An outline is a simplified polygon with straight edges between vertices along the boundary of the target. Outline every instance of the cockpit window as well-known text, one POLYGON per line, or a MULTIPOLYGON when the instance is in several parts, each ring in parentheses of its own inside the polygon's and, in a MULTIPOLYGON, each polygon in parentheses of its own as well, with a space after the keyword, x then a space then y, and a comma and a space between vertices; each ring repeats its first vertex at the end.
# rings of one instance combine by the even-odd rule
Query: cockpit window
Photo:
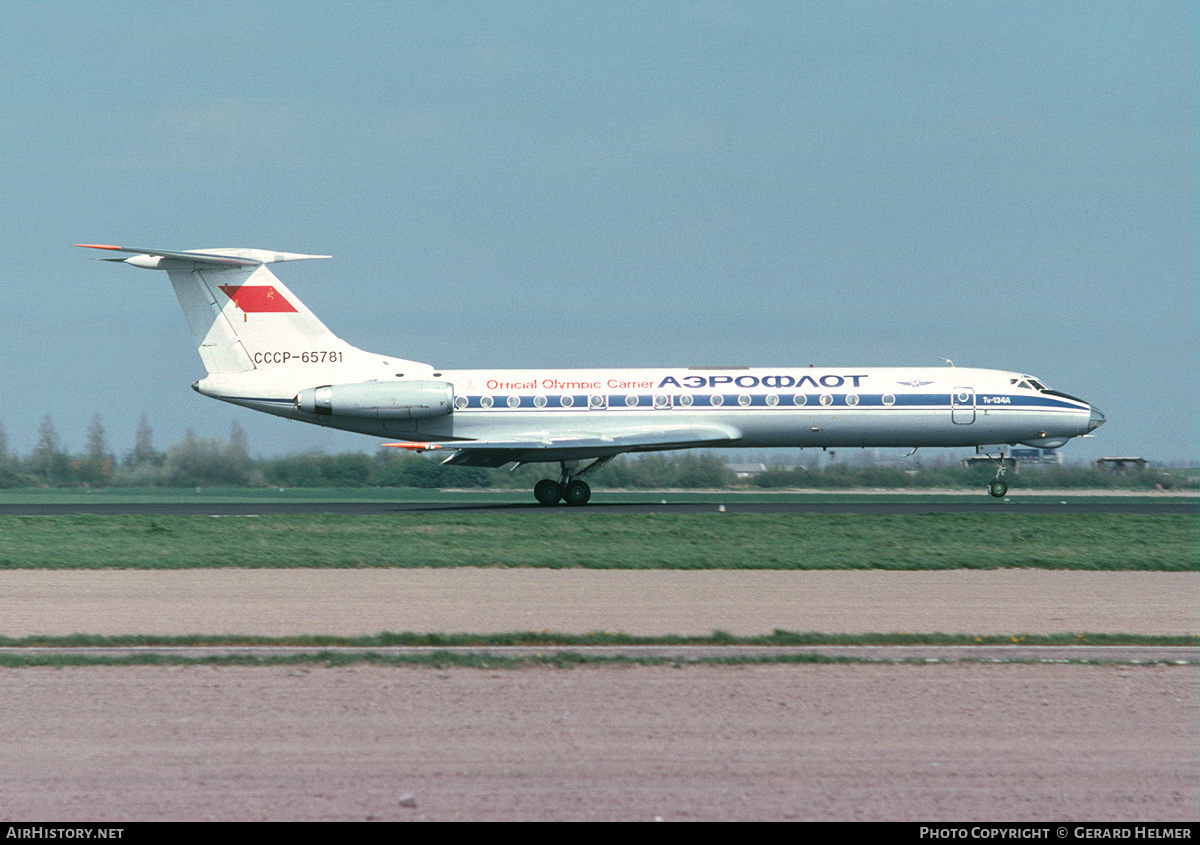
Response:
POLYGON ((1049 389, 1043 384, 1035 379, 1031 379, 1029 380, 1033 387, 1040 391, 1045 391, 1049 389))

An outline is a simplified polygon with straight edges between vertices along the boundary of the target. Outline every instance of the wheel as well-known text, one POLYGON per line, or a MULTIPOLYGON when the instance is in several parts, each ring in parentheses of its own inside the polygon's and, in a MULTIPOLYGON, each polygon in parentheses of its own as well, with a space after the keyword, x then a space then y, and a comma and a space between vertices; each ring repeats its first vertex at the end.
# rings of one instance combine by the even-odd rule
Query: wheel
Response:
POLYGON ((534 493, 536 500, 543 505, 549 506, 557 504, 562 495, 562 490, 558 483, 550 479, 544 479, 535 484, 534 493))
POLYGON ((577 506, 586 504, 590 498, 590 488, 587 483, 578 479, 569 481, 563 492, 563 497, 568 505, 577 506))
POLYGON ((991 482, 988 489, 991 496, 998 498, 1003 498, 1006 494, 1008 490, 1008 485, 1003 481, 998 479, 991 482))

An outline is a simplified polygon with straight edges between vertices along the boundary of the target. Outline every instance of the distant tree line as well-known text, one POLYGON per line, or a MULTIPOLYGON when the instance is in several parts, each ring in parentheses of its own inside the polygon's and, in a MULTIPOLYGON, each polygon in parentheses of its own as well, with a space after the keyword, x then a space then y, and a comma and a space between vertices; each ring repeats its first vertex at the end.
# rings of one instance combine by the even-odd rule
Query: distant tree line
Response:
MULTIPOLYGON (((288 487, 531 488, 540 477, 558 477, 556 464, 525 465, 515 470, 452 466, 441 463, 440 455, 418 455, 382 447, 371 456, 360 451, 336 454, 312 453, 270 458, 251 458, 244 429, 233 421, 227 442, 200 437, 189 429, 182 441, 162 452, 155 447, 153 430, 143 413, 131 451, 119 458, 110 450, 101 416, 96 414, 89 425, 82 454, 72 454, 64 448, 49 414, 42 420, 34 450, 23 459, 10 453, 5 432, 0 424, 0 487, 288 487)), ((901 467, 886 465, 830 463, 821 468, 814 460, 807 466, 773 466, 742 480, 716 455, 685 450, 618 457, 587 477, 593 487, 642 489, 787 488, 843 489, 856 488, 983 488, 994 474, 994 467, 949 465, 901 467)), ((1151 469, 1119 475, 1089 467, 1023 465, 1018 475, 1008 475, 1014 486, 1026 488, 1196 488, 1200 485, 1188 478, 1189 473, 1151 469)))
POLYGON ((255 462, 248 454, 245 433, 235 421, 232 426, 229 441, 225 444, 199 437, 189 428, 183 442, 163 452, 155 448, 152 429, 143 413, 138 426, 133 449, 119 460, 109 447, 102 419, 97 413, 89 424, 83 454, 72 454, 63 446, 51 416, 44 417, 39 427, 37 442, 32 452, 24 459, 10 453, 5 432, 0 425, 0 487, 42 486, 49 487, 170 486, 193 486, 197 484, 245 485, 256 483, 255 462))

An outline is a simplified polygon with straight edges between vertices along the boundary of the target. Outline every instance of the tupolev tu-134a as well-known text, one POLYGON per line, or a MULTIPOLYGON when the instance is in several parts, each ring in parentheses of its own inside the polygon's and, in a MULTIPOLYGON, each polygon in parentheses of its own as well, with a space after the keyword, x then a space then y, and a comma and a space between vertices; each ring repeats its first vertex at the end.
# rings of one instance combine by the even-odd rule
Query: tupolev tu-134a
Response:
POLYGON ((999 449, 997 475, 988 487, 993 496, 1005 496, 1003 448, 1016 443, 1053 449, 1102 425, 1105 415, 1084 400, 1050 388, 1034 377, 1017 372, 951 367, 711 367, 538 370, 453 370, 358 349, 334 335, 266 265, 321 256, 238 248, 172 251, 83 244, 79 246, 132 255, 105 259, 168 272, 208 374, 192 386, 204 395, 286 418, 397 440, 387 445, 414 451, 439 450, 449 464, 489 467, 540 462, 559 462, 561 474, 538 482, 533 493, 541 504, 585 504, 591 495, 585 476, 618 454, 703 447, 974 447, 984 455, 999 449))

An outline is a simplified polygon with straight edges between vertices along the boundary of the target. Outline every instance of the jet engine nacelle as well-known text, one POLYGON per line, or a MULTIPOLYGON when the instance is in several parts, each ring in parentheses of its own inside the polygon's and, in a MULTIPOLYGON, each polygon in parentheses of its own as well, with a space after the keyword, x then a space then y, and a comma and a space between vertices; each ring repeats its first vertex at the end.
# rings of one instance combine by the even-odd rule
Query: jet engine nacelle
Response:
POLYGON ((420 380, 327 385, 302 390, 293 398, 297 411, 315 415, 361 417, 387 419, 421 419, 445 415, 451 412, 454 400, 453 385, 447 382, 420 380))

